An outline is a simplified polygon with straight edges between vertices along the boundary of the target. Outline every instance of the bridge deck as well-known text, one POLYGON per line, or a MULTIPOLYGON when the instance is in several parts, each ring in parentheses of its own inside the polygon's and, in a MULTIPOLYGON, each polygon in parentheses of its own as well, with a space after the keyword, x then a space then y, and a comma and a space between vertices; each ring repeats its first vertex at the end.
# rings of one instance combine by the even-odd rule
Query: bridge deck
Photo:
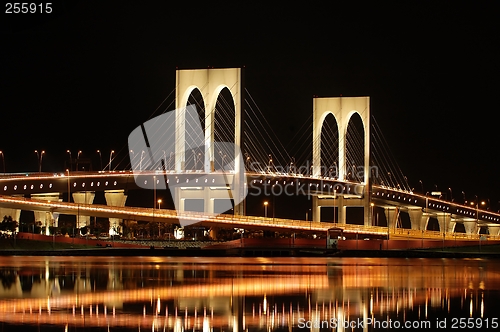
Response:
MULTIPOLYGON (((0 206, 26 210, 57 212, 61 214, 94 216, 108 218, 117 218, 129 220, 139 220, 155 222, 163 222, 171 224, 178 224, 181 219, 209 227, 240 228, 258 230, 264 230, 280 232, 311 232, 321 235, 332 229, 340 231, 347 236, 383 237, 396 238, 425 238, 455 240, 480 240, 480 235, 459 233, 445 233, 433 231, 426 231, 376 226, 370 226, 321 222, 275 218, 269 218, 253 216, 243 216, 223 214, 213 214, 190 212, 178 212, 174 210, 130 207, 120 207, 92 204, 81 204, 62 202, 54 202, 35 200, 20 197, 0 196, 0 206)), ((500 239, 498 236, 481 235, 486 239, 500 239)))

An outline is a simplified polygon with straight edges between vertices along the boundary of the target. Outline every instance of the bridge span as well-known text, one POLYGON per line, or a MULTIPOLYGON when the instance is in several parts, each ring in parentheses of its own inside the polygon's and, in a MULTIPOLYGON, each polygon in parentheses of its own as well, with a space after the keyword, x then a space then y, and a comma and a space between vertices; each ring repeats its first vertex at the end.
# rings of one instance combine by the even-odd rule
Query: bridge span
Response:
POLYGON ((177 224, 182 218, 198 221, 205 226, 229 227, 279 231, 300 231, 323 232, 330 228, 340 228, 347 232, 363 234, 397 234, 399 212, 408 212, 411 223, 411 231, 416 231, 420 237, 422 231, 427 231, 427 225, 431 217, 437 218, 442 233, 454 233, 456 223, 463 223, 467 234, 477 235, 480 227, 488 227, 490 235, 497 236, 500 230, 500 214, 481 209, 477 206, 459 204, 411 192, 373 185, 370 198, 364 196, 364 183, 341 181, 337 179, 317 176, 313 177, 295 174, 259 173, 247 172, 246 177, 246 185, 249 189, 279 185, 298 194, 309 195, 317 200, 317 207, 332 206, 339 210, 339 222, 329 223, 317 220, 310 221, 208 213, 200 213, 159 209, 119 206, 97 205, 87 201, 61 202, 61 195, 68 192, 73 194, 98 191, 123 192, 140 188, 136 185, 136 180, 145 182, 165 179, 167 185, 171 181, 178 185, 194 188, 201 185, 197 182, 201 177, 216 187, 225 187, 231 185, 232 175, 220 173, 184 172, 180 173, 152 171, 146 171, 139 175, 126 171, 101 172, 43 173, 33 173, 11 174, 0 178, 0 207, 5 209, 24 210, 74 215, 80 218, 93 216, 118 219, 151 221, 177 224), (372 207, 383 207, 389 227, 369 225, 354 225, 345 223, 345 209, 350 206, 363 206, 364 199, 370 199, 372 207), (35 200, 29 198, 43 194, 50 194, 58 199, 35 200))

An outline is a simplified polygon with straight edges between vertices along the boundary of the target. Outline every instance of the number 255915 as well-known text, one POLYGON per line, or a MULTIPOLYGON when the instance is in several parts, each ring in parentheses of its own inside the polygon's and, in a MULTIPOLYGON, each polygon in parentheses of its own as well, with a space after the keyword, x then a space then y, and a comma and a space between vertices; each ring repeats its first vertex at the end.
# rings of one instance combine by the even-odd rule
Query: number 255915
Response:
POLYGON ((5 13, 11 14, 14 13, 14 14, 21 13, 48 13, 46 14, 52 13, 52 3, 6 3, 5 13))

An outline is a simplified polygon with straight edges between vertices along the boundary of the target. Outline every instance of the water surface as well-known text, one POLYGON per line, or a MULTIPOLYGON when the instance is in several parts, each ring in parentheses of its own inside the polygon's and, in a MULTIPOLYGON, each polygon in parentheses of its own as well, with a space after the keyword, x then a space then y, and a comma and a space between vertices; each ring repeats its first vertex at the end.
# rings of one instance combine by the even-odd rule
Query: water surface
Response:
POLYGON ((386 258, 253 258, 85 257, 0 257, 0 322, 4 331, 18 330, 29 331, 298 331, 372 331, 382 328, 448 329, 469 328, 481 329, 498 327, 498 302, 500 298, 500 261, 481 259, 408 259, 386 258))

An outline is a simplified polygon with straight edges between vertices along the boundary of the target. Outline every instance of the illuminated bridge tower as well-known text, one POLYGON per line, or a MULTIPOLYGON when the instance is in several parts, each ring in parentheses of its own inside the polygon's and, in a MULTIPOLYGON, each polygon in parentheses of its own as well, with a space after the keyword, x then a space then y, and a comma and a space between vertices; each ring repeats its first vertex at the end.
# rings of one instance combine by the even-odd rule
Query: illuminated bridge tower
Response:
MULTIPOLYGON (((322 174, 321 155, 321 136, 326 117, 331 114, 334 118, 338 128, 338 163, 336 172, 339 180, 344 181, 348 180, 347 151, 347 143, 348 137, 347 132, 349 124, 354 114, 358 114, 362 121, 364 134, 364 152, 363 150, 364 159, 362 168, 363 178, 360 184, 360 190, 355 193, 347 193, 342 191, 339 186, 339 190, 335 190, 333 195, 319 195, 313 196, 313 204, 312 209, 313 221, 321 221, 321 206, 338 207, 338 218, 335 222, 342 223, 346 223, 346 206, 360 206, 364 208, 364 225, 372 225, 371 218, 371 188, 370 177, 371 173, 370 162, 370 112, 369 97, 337 97, 335 98, 313 98, 313 176, 321 176, 322 174)), ((361 174, 360 165, 355 169, 361 174)), ((336 147, 328 147, 333 149, 336 147)))
MULTIPOLYGON (((241 185, 244 181, 244 172, 242 172, 241 158, 237 158, 240 152, 241 130, 242 80, 242 73, 240 68, 225 68, 221 69, 210 69, 176 70, 176 111, 175 168, 176 172, 186 172, 189 150, 186 154, 185 119, 185 114, 182 110, 187 106, 190 95, 196 88, 200 92, 205 106, 204 123, 204 159, 203 168, 205 173, 215 172, 215 161, 219 151, 214 151, 216 106, 218 97, 225 88, 229 89, 234 105, 234 142, 229 142, 234 144, 234 190, 231 194, 235 201, 242 202, 244 195, 241 189, 241 185)), ((222 212, 214 211, 215 207, 214 200, 227 197, 226 188, 214 188, 206 187, 201 189, 191 188, 176 188, 176 193, 174 199, 178 208, 182 211, 185 207, 185 200, 192 199, 204 199, 204 212, 222 212)), ((244 215, 243 203, 234 206, 234 213, 238 215, 244 215)))

